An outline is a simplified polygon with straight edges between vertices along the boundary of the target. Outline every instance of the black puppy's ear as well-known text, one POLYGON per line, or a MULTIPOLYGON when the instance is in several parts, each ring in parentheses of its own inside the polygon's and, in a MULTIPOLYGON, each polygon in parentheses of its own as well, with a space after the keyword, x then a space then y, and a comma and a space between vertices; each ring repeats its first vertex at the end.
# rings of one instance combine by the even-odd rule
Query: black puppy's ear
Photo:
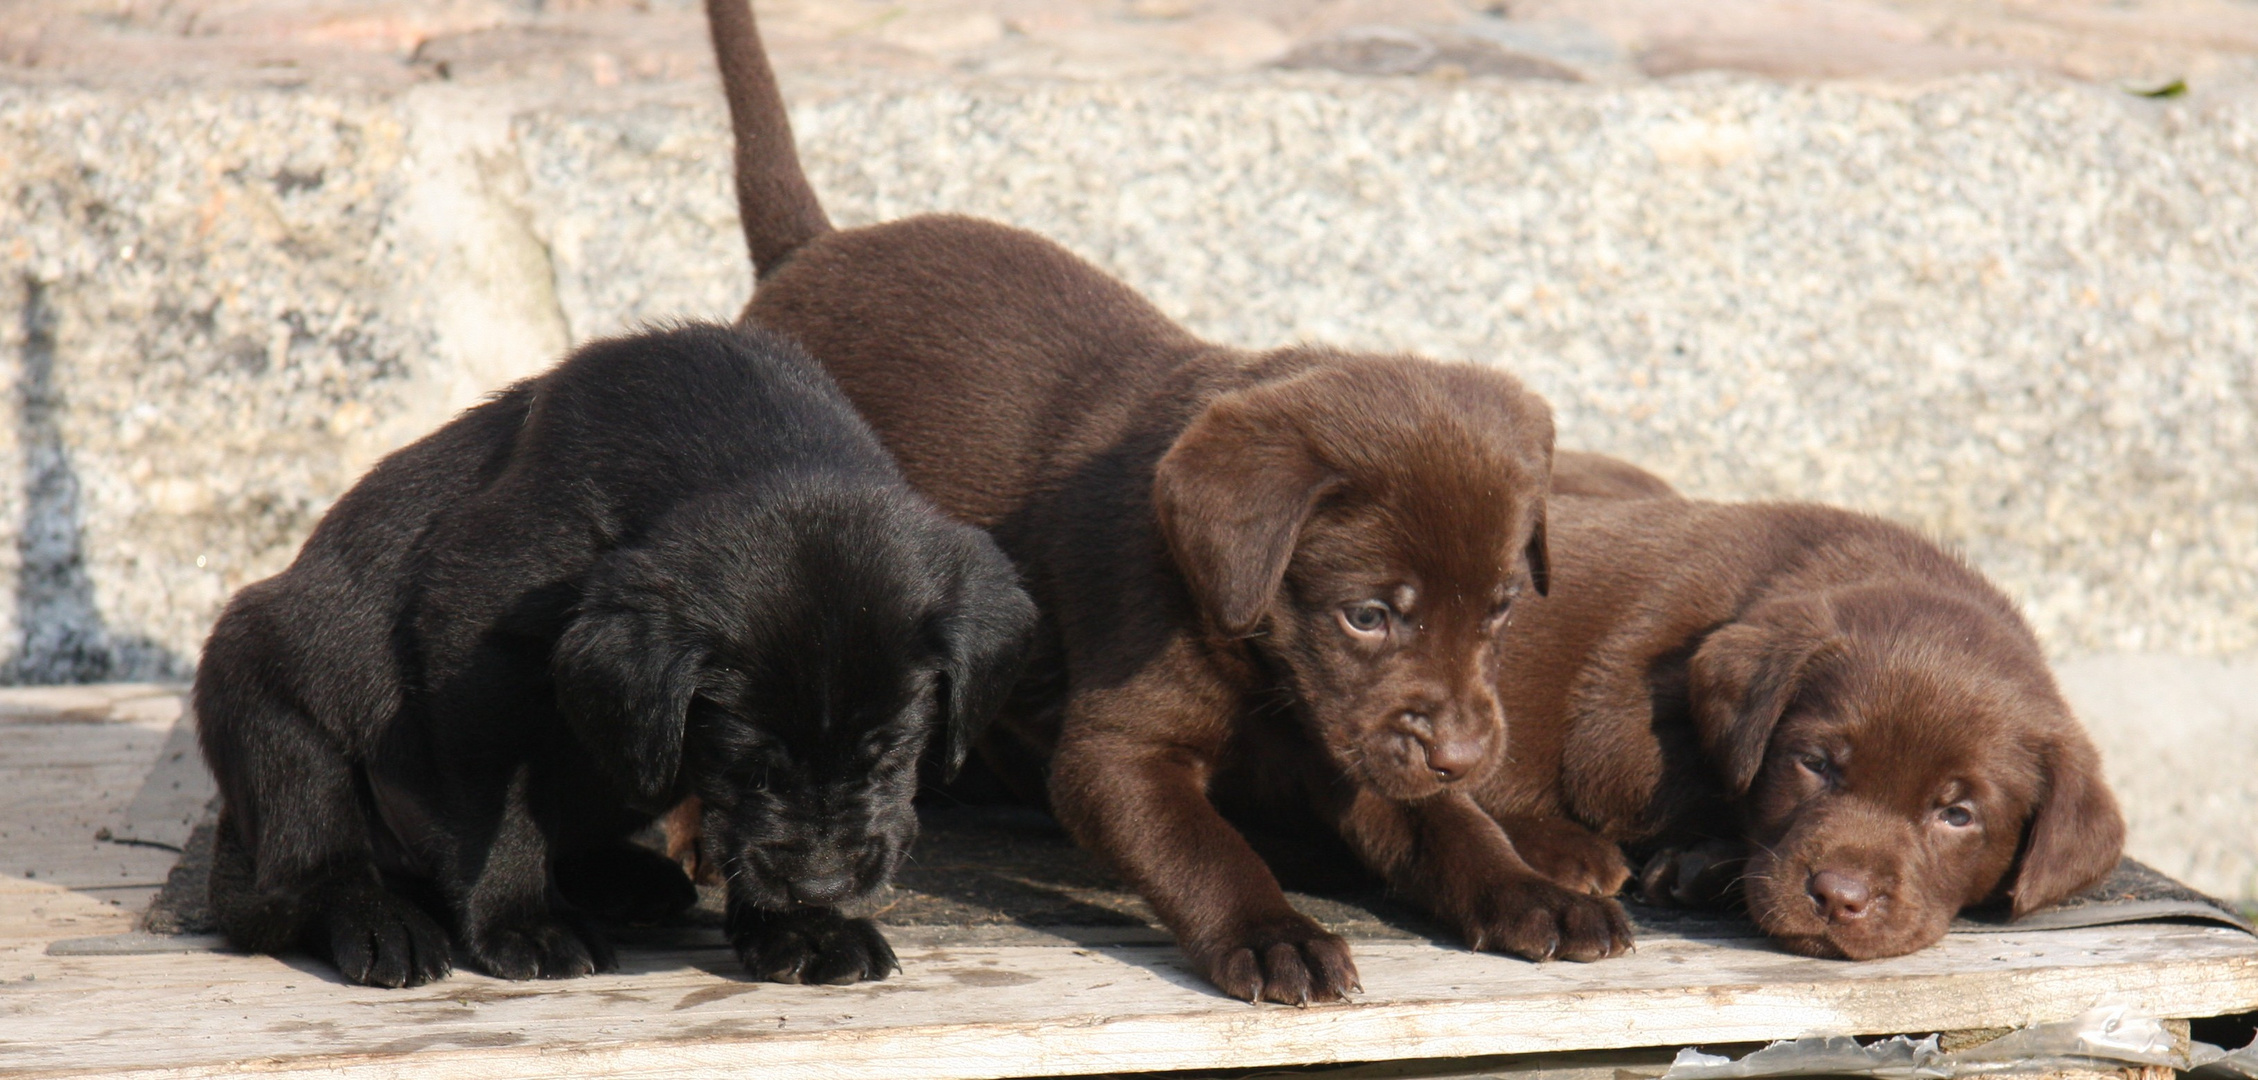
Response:
POLYGON ((1695 730, 1708 756, 1734 795, 1746 795, 1763 763, 1774 730, 1808 674, 1813 661, 1833 644, 1832 619, 1822 600, 1799 600, 1766 605, 1709 633, 1688 663, 1688 689, 1695 730))
POLYGON ((981 734, 1003 706, 1023 670, 1037 620, 1036 607, 1020 585, 1010 562, 981 534, 962 557, 952 606, 935 620, 942 658, 940 700, 945 732, 944 780, 953 779, 981 734))
POLYGON ((1317 503, 1341 481, 1316 455, 1291 419, 1290 383, 1229 393, 1212 401, 1178 438, 1157 466, 1152 492, 1158 525, 1199 606, 1212 622, 1227 635, 1242 636, 1255 632, 1272 603, 1302 529, 1317 503))
POLYGON ((664 616, 616 599, 587 599, 567 626, 552 653, 551 670, 560 709, 569 727, 598 765, 607 769, 635 803, 656 805, 672 794, 680 769, 689 707, 698 688, 705 658, 664 616))
POLYGON ((2019 866, 2009 891, 2013 919, 2069 897, 2097 883, 2115 869, 2121 858, 2126 827, 2115 799, 2102 777, 2098 753, 2083 737, 2070 737, 2047 746, 2042 756, 2046 793, 2028 828, 2019 866))
POLYGON ((1547 502, 1541 499, 1538 503, 1532 533, 1526 547, 1525 555, 1529 566, 1533 587, 1539 596, 1549 595, 1549 553, 1546 524, 1547 502))

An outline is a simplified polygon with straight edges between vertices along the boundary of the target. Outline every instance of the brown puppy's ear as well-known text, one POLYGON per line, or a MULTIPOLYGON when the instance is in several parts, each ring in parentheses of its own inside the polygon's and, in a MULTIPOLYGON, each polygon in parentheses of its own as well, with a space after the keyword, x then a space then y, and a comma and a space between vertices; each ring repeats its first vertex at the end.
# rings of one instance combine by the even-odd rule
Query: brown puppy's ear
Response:
POLYGON ((1709 633, 1688 663, 1688 690, 1697 736, 1734 795, 1746 794, 1763 763, 1773 731, 1801 686, 1812 660, 1831 646, 1831 617, 1820 601, 1794 601, 1765 605, 1709 633))
POLYGON ((1319 501, 1341 481, 1314 453, 1271 387, 1228 394, 1213 400, 1179 437, 1157 466, 1152 493, 1159 527, 1198 604, 1222 632, 1239 637, 1254 633, 1271 605, 1302 528, 1319 501))
POLYGON ((2020 864, 2009 892, 2013 919, 2080 892, 2105 878, 2120 862, 2126 828, 2116 801, 2101 776, 2098 753, 2082 738, 2070 738, 2047 747, 2043 760, 2046 793, 2027 833, 2020 864))
POLYGON ((1549 595, 1549 554, 1546 524, 1546 502, 1539 501, 1533 530, 1525 552, 1534 588, 1539 596, 1549 595))
POLYGON ((623 602, 587 602, 566 627, 552 652, 551 669, 559 706, 567 725, 592 758, 610 773, 635 805, 658 811, 673 791, 680 769, 689 707, 699 687, 706 657, 703 651, 687 645, 663 617, 623 602))

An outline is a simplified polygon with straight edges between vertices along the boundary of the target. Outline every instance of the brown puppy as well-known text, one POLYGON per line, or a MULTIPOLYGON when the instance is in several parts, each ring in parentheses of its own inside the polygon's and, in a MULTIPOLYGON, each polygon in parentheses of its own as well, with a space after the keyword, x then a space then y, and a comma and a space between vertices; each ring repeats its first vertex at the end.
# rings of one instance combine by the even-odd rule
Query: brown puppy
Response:
POLYGON ((2118 863, 2124 826, 2091 744, 2058 693, 2036 641, 2009 601, 1960 560, 1906 529, 1866 516, 1807 504, 1715 504, 1676 498, 1659 479, 1610 458, 1561 453, 1548 520, 1554 555, 1550 595, 1520 605, 1498 669, 1498 687, 1515 734, 1512 760, 1477 783, 1475 798, 1501 821, 1526 859, 1567 887, 1610 893, 1628 877, 1617 843, 1660 849, 1641 876, 1649 897, 1693 902, 1723 898, 1738 884, 1758 925, 1794 952, 1859 959, 1904 954, 1937 941, 1960 908, 2003 898, 2017 917, 2095 883, 2118 863))
POLYGON ((1496 761, 1505 738, 1491 663, 1509 603, 1545 587, 1543 500, 1550 470, 1550 411, 1508 376, 1482 367, 1300 347, 1252 354, 1199 341, 1122 284, 1037 235, 963 217, 933 216, 833 232, 799 169, 785 115, 745 0, 709 0, 708 9, 735 129, 741 211, 760 283, 744 318, 793 337, 826 365, 920 490, 965 520, 987 527, 1021 568, 1046 620, 1033 670, 990 755, 999 772, 1040 797, 1081 842, 1106 856, 1166 920, 1199 970, 1230 995, 1292 1003, 1338 999, 1358 983, 1346 944, 1289 906, 1270 871, 1210 801, 1211 792, 1322 815, 1388 880, 1485 946, 1537 957, 1599 958, 1628 946, 1627 924, 1613 903, 1561 890, 1530 869, 1462 791, 1496 761))

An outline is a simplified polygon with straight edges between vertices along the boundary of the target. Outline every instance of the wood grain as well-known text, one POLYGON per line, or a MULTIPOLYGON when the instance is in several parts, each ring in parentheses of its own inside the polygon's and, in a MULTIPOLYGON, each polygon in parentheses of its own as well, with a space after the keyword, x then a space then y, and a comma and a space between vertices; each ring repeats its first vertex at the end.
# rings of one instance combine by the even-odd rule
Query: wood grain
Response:
POLYGON ((1349 1005, 1301 1010, 1220 1000, 1185 969, 1172 947, 903 947, 903 975, 850 989, 789 987, 743 981, 723 948, 630 953, 620 974, 562 983, 511 984, 468 973, 408 992, 343 986, 313 961, 205 954, 0 957, 0 1076, 206 1076, 241 1074, 375 1078, 445 1075, 467 1077, 700 1076, 757 1069, 760 1076, 894 1079, 1049 1075, 1517 1053, 2029 1024, 2072 1017, 2106 997, 2158 1016, 2208 1015, 2258 1007, 2258 942, 2234 930, 2154 925, 1956 938, 1914 956, 1859 964, 1792 958, 1756 941, 1648 940, 1631 956, 1594 965, 1536 964, 1420 943, 1365 943, 1358 956, 1370 993, 1349 1005))

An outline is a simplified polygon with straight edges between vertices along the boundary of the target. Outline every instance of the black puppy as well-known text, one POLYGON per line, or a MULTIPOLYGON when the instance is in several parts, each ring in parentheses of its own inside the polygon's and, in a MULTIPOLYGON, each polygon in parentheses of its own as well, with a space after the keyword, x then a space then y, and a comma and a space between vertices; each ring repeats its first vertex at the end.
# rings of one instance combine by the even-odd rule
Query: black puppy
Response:
POLYGON ((587 920, 646 920, 678 913, 695 895, 679 868, 626 838, 689 795, 702 799, 705 851, 727 877, 729 936, 751 973, 781 982, 843 982, 883 977, 896 963, 877 929, 836 909, 885 884, 916 831, 911 803, 929 733, 945 728, 938 765, 952 771, 1016 677, 1035 615, 1009 564, 983 533, 945 517, 907 487, 872 434, 814 362, 776 336, 695 325, 596 343, 386 459, 334 506, 287 571, 241 591, 207 643, 194 690, 202 747, 224 793, 210 899, 234 944, 265 953, 300 945, 331 959, 349 981, 389 986, 418 985, 450 971, 449 924, 478 967, 503 978, 569 977, 612 968, 611 950, 587 920))

